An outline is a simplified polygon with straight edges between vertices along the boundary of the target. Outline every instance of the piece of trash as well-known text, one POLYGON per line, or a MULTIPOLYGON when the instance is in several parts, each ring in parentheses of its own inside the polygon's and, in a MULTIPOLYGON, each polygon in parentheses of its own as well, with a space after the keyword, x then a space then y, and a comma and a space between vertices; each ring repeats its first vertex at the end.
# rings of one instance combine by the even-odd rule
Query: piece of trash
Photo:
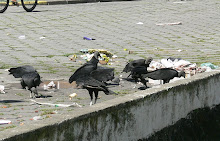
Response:
POLYGON ((83 37, 84 40, 95 40, 97 39, 87 37, 83 37))
POLYGON ((38 111, 35 111, 35 113, 38 113, 38 111))
POLYGON ((180 49, 176 51, 181 52, 183 51, 180 49))
POLYGON ((159 23, 155 25, 182 25, 182 23, 180 22, 175 22, 173 23, 159 23))
POLYGON ((17 37, 22 40, 27 38, 26 37, 25 35, 20 35, 22 36, 17 37))
POLYGON ((32 99, 29 99, 36 104, 43 105, 48 105, 58 107, 83 107, 77 103, 73 102, 75 103, 69 105, 67 104, 56 104, 48 103, 44 103, 38 102, 32 99))
POLYGON ((91 59, 93 56, 93 54, 90 54, 89 53, 79 56, 83 59, 87 61, 91 60, 91 59))
POLYGON ((114 54, 109 51, 104 49, 88 49, 89 54, 90 53, 93 53, 97 51, 100 53, 104 54, 108 57, 112 57, 113 55, 114 54))
POLYGON ((24 123, 20 123, 20 126, 24 125, 24 123))
POLYGON ((89 52, 88 49, 81 49, 80 52, 84 53, 88 53, 89 52))
POLYGON ((173 67, 173 63, 170 62, 166 59, 161 59, 161 61, 162 65, 166 67, 167 68, 172 68, 173 67))
POLYGON ((163 84, 163 80, 157 80, 149 79, 149 83, 153 85, 159 85, 163 84))
POLYGON ((217 69, 219 67, 211 63, 202 63, 201 66, 202 68, 203 66, 210 67, 212 69, 217 69))
POLYGON ((43 37, 39 37, 39 39, 42 39, 40 40, 47 38, 45 37, 41 36, 43 37))
POLYGON ((129 50, 125 48, 124 51, 125 51, 129 50))
POLYGON ((135 23, 141 25, 144 23, 141 22, 137 22, 139 23, 135 23))
POLYGON ((52 81, 46 86, 53 88, 56 86, 54 82, 52 81))
POLYGON ((5 124, 11 124, 11 121, 9 120, 0 120, 0 125, 5 124))
POLYGON ((128 54, 133 54, 134 52, 133 51, 129 51, 128 54))
POLYGON ((69 95, 69 99, 72 100, 72 98, 78 96, 76 95, 78 94, 74 93, 69 95))
POLYGON ((5 94, 5 90, 4 92, 5 87, 2 85, 0 85, 0 93, 1 93, 5 94))
POLYGON ((108 62, 104 60, 99 60, 99 63, 103 65, 107 65, 108 62))
POLYGON ((113 59, 118 57, 116 56, 118 55, 113 55, 112 57, 113 59))
POLYGON ((56 84, 52 81, 50 83, 46 85, 44 84, 43 86, 44 90, 53 89, 51 88, 56 88, 56 84))
POLYGON ((58 112, 59 111, 54 111, 49 114, 57 114, 58 112))
POLYGON ((36 120, 42 119, 41 118, 41 116, 36 116, 31 119, 36 120))
POLYGON ((73 55, 69 58, 70 60, 75 62, 77 57, 77 55, 75 54, 73 55))
MULTIPOLYGON (((110 61, 112 61, 113 57, 112 59, 113 54, 109 51, 104 49, 81 49, 80 52, 84 53, 85 51, 85 54, 79 56, 81 57, 81 58, 87 61, 90 61, 94 54, 94 52, 97 52, 95 51, 99 52, 101 57, 98 59, 103 61, 100 61, 101 64, 105 64, 105 65, 110 61)), ((118 56, 113 56, 116 57, 118 56)))

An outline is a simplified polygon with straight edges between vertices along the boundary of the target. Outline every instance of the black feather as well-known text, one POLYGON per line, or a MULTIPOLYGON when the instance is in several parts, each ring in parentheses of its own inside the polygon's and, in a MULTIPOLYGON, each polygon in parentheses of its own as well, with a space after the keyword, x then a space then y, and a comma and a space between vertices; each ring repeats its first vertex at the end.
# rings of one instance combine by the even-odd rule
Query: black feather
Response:
POLYGON ((29 72, 31 73, 27 73, 22 76, 21 80, 21 84, 23 88, 26 88, 27 87, 30 92, 31 90, 31 93, 34 92, 34 97, 35 99, 35 94, 38 95, 37 88, 36 90, 37 86, 39 86, 41 82, 42 84, 41 78, 40 80, 40 75, 36 72, 29 72), (35 91, 32 91, 33 86, 35 89, 35 91))
POLYGON ((168 68, 164 68, 160 69, 154 71, 146 73, 148 74, 143 74, 143 77, 147 77, 155 80, 163 80, 164 83, 169 83, 169 81, 175 77, 181 77, 181 76, 185 77, 185 75, 184 71, 179 72, 174 69, 168 68))
POLYGON ((8 74, 12 74, 15 78, 21 78, 24 74, 32 72, 35 72, 36 71, 33 66, 25 65, 26 66, 22 66, 15 68, 11 68, 7 71, 11 72, 8 74))

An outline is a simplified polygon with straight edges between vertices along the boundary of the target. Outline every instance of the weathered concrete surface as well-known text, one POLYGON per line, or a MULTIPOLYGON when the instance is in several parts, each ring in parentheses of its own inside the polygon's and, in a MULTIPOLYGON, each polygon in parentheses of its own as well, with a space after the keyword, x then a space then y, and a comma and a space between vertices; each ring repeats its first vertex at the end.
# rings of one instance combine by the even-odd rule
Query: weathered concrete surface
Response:
POLYGON ((12 132, 3 131, 0 138, 8 141, 13 140, 20 141, 37 140, 41 141, 44 140, 51 141, 56 140, 60 141, 67 140, 95 140, 93 141, 102 140, 135 140, 145 138, 157 131, 158 131, 169 125, 173 124, 182 118, 186 117, 192 110, 205 107, 212 107, 220 103, 220 99, 219 95, 220 89, 220 71, 212 71, 214 72, 205 73, 195 76, 190 79, 187 79, 173 83, 162 85, 157 88, 153 88, 108 101, 95 105, 90 108, 83 108, 79 111, 72 111, 66 115, 41 122, 32 125, 19 127, 19 131, 17 127, 10 130, 12 132))

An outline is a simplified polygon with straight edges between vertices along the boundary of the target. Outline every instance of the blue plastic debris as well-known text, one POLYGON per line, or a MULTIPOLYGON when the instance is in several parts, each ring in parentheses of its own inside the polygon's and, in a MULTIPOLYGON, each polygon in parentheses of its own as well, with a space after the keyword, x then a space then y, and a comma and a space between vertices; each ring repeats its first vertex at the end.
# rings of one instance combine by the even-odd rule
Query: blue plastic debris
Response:
POLYGON ((87 49, 81 49, 80 52, 84 53, 88 53, 90 51, 87 49))
POLYGON ((202 66, 200 67, 207 66, 205 67, 210 67, 211 69, 215 69, 219 67, 211 63, 204 63, 200 65, 202 66))
POLYGON ((84 40, 95 40, 97 39, 87 37, 83 37, 84 40))

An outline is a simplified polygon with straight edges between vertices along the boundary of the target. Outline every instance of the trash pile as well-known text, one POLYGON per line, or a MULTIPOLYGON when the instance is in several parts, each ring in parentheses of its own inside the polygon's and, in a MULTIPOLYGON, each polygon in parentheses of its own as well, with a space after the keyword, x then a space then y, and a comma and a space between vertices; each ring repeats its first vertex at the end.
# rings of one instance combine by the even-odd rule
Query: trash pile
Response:
POLYGON ((108 64, 111 65, 110 61, 114 61, 112 60, 118 57, 117 56, 113 54, 109 51, 102 49, 81 49, 80 52, 83 53, 85 53, 79 57, 81 57, 81 58, 87 61, 89 61, 93 56, 94 52, 98 51, 100 53, 101 57, 100 61, 99 59, 100 64, 104 65, 108 64))
POLYGON ((149 70, 154 70, 162 68, 172 68, 178 71, 180 71, 184 70, 186 74, 186 77, 189 77, 195 75, 197 73, 208 72, 214 69, 218 68, 218 66, 214 65, 211 63, 202 63, 200 67, 195 63, 191 63, 188 61, 184 60, 180 58, 176 58, 170 57, 166 59, 162 59, 158 61, 152 61, 149 66, 149 70))

